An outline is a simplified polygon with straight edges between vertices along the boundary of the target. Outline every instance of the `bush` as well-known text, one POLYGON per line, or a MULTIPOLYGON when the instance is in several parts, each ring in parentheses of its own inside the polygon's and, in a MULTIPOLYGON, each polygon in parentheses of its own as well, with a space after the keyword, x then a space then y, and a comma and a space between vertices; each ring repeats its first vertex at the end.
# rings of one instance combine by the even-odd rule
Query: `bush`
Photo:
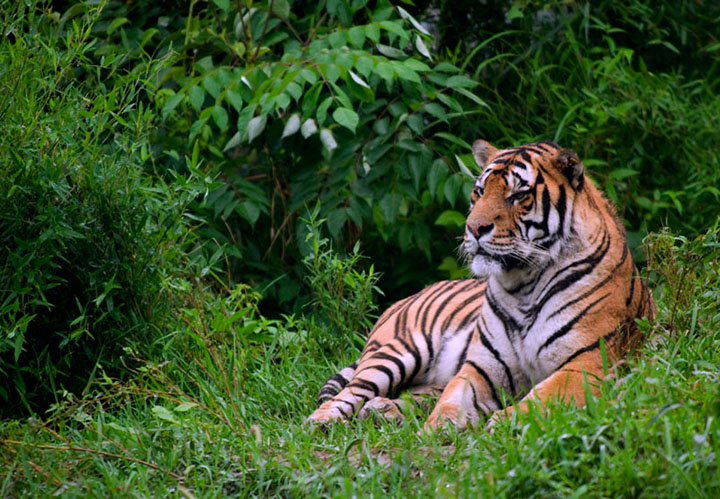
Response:
POLYGON ((96 27, 98 42, 90 53, 98 60, 123 46, 121 66, 132 71, 148 51, 168 57, 168 62, 157 75, 153 104, 164 120, 152 138, 159 174, 186 171, 182 157, 196 150, 205 171, 219 180, 192 211, 206 223, 197 234, 226 248, 218 269, 263 291, 265 313, 300 309, 310 299, 308 286, 303 286, 304 258, 309 254, 302 217, 318 200, 334 246, 349 251, 362 238, 363 248, 385 280, 386 300, 390 302, 431 281, 462 274, 451 257, 464 213, 473 164, 467 143, 480 136, 503 146, 538 139, 552 139, 579 152, 592 175, 617 205, 628 228, 635 257, 643 235, 664 224, 690 235, 700 234, 715 219, 720 180, 717 123, 720 107, 716 83, 720 69, 714 31, 717 7, 701 8, 689 0, 664 0, 651 9, 642 1, 581 4, 562 2, 426 2, 401 3, 336 0, 310 3, 265 0, 251 3, 216 1, 167 10, 150 2, 108 2, 96 27))
POLYGON ((0 415, 43 410, 61 388, 80 394, 99 369, 118 370, 123 346, 130 343, 145 343, 152 334, 150 323, 161 325, 173 302, 164 283, 177 272, 182 256, 176 241, 187 232, 180 216, 192 193, 179 178, 172 188, 149 178, 142 169, 149 158, 147 131, 153 116, 138 99, 145 86, 133 76, 116 75, 109 87, 103 77, 107 67, 92 65, 85 55, 92 45, 93 13, 66 23, 48 9, 19 6, 5 11, 1 23, 9 28, 0 41, 0 71, 3 75, 0 102, 0 189, 3 193, 0 204, 0 312, 0 415))

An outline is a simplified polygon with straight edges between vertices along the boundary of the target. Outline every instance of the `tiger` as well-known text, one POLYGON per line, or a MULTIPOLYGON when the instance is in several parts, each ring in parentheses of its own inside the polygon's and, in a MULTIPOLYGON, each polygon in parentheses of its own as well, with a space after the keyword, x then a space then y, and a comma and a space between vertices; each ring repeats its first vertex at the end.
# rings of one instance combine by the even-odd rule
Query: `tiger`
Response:
POLYGON ((359 359, 330 378, 320 390, 316 409, 306 421, 319 424, 362 418, 378 413, 389 419, 402 419, 410 400, 429 394, 439 398, 424 425, 429 430, 443 425, 470 426, 485 420, 489 427, 535 406, 545 411, 554 400, 584 407, 587 397, 599 395, 602 380, 644 340, 635 319, 654 316, 654 304, 647 280, 639 274, 629 249, 624 229, 612 205, 589 179, 577 154, 548 140, 498 150, 482 139, 472 144, 472 154, 481 172, 474 183, 460 250, 474 278, 438 282, 390 306, 376 321, 359 359), (398 398, 402 391, 409 391, 412 397, 398 398), (504 400, 519 401, 504 407, 504 400))

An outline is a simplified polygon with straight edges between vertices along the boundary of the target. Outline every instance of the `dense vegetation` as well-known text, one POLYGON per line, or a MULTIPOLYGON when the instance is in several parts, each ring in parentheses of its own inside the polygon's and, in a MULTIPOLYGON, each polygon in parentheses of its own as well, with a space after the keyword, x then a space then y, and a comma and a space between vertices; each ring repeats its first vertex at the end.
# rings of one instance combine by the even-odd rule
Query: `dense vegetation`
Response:
POLYGON ((716 495, 720 488, 720 134, 720 5, 678 0, 576 3, 325 0, 317 2, 227 0, 58 2, 0 0, 0 266, 0 469, 0 496, 64 494, 79 495, 359 494, 536 495, 716 495), (406 426, 365 422, 319 434, 301 427, 319 386, 336 368, 355 359, 378 308, 437 279, 465 275, 454 257, 474 168, 467 145, 479 136, 501 146, 547 138, 578 151, 593 178, 619 207, 636 260, 644 265, 655 290, 660 324, 641 324, 652 339, 588 408, 527 415, 489 435, 482 429, 417 436, 424 414, 412 414, 406 426))

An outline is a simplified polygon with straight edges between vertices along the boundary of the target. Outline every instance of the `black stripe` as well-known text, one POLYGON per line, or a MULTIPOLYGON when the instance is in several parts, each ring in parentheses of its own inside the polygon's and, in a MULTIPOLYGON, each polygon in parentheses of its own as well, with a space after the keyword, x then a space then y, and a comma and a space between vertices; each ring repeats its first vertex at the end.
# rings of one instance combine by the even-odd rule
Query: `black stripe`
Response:
POLYGON ((515 395, 516 391, 513 377, 509 368, 505 362, 501 357, 499 353, 490 342, 480 327, 478 326, 481 342, 492 354, 495 358, 503 367, 505 371, 506 376, 508 379, 512 395, 515 395))
POLYGON ((486 300, 489 305, 491 310, 502 323, 505 328, 506 333, 512 331, 516 331, 520 329, 520 326, 518 322, 504 310, 501 308, 492 295, 488 289, 486 295, 486 300))
POLYGON ((581 319, 582 319, 589 310, 598 303, 608 297, 611 293, 607 293, 591 303, 580 312, 562 327, 552 334, 538 350, 536 355, 539 355, 542 350, 569 332, 574 325, 581 319))
POLYGON ((336 389, 335 387, 325 386, 319 391, 318 395, 318 399, 319 398, 324 395, 330 395, 330 397, 334 396, 338 394, 340 390, 336 389))
POLYGON ((464 364, 469 365, 472 367, 483 377, 491 391, 491 396, 496 405, 498 409, 502 407, 499 397, 496 390, 487 373, 479 366, 471 360, 467 360, 464 364))
POLYGON ((398 387, 404 383, 406 375, 406 371, 404 363, 399 359, 393 356, 383 352, 378 352, 371 358, 377 358, 390 361, 396 365, 399 371, 400 375, 400 379, 398 382, 398 387))
POLYGON ((478 402, 477 392, 474 386, 471 383, 470 387, 472 391, 472 398, 474 409, 475 409, 477 413, 487 415, 487 412, 481 408, 478 402))
POLYGON ((553 296, 559 292, 564 291, 570 286, 592 272, 599 262, 604 258, 608 251, 610 246, 610 238, 608 233, 604 231, 602 241, 593 254, 581 260, 572 263, 557 271, 545 287, 541 292, 541 298, 535 307, 535 310, 541 310, 544 306, 553 296), (560 274, 574 267, 584 267, 557 281, 546 293, 545 290, 560 274))
POLYGON ((615 272, 624 264, 627 259, 628 252, 628 248, 627 244, 624 244, 624 250, 620 261, 608 274, 604 279, 583 294, 568 302, 548 316, 548 319, 553 317, 574 304, 588 297, 602 287, 615 276, 615 272))
POLYGON ((359 378, 355 377, 350 383, 349 387, 355 387, 373 392, 375 397, 379 396, 380 391, 378 386, 374 382, 359 378))
POLYGON ((564 186, 560 185, 559 188, 559 195, 556 207, 558 214, 559 221, 559 225, 557 233, 557 237, 560 238, 564 235, 565 218, 567 207, 566 193, 564 186))
POLYGON ((633 271, 630 281, 630 290, 628 296, 626 300, 626 307, 629 307, 633 298, 634 293, 635 279, 637 278, 635 274, 637 272, 633 271))
MULTIPOLYGON (((467 298, 448 315, 443 322, 441 328, 441 332, 445 331, 449 328, 450 324, 457 314, 463 309, 469 305, 476 302, 485 295, 485 289, 483 288, 478 292, 474 293, 467 298)), ((477 309, 473 309, 473 311, 477 311, 477 309)))
MULTIPOLYGON (((600 342, 600 338, 591 344, 578 350, 567 358, 556 370, 560 369, 566 365, 580 355, 586 352, 594 350, 599 348, 600 342)), ((617 331, 613 329, 613 331, 601 337, 605 341, 603 342, 607 345, 610 339, 615 335, 617 331)))
MULTIPOLYGON (((481 304, 479 304, 478 307, 474 308, 468 312, 464 318, 460 322, 457 328, 457 332, 463 330, 468 324, 472 322, 478 318, 481 312, 481 304)), ((483 295, 484 297, 484 292, 483 295)))
POLYGON ((438 295, 443 293, 446 289, 457 286, 463 281, 446 281, 432 291, 428 293, 428 295, 418 308, 418 312, 416 317, 415 326, 418 327, 418 319, 421 318, 420 324, 420 328, 422 331, 426 331, 426 323, 430 308, 434 302, 434 298, 438 295))
POLYGON ((412 348, 411 345, 406 342, 401 338, 396 338, 396 340, 400 342, 413 357, 415 361, 415 365, 412 372, 407 381, 407 384, 411 384, 420 370, 422 366, 422 358, 420 354, 417 349, 412 348))
POLYGON ((435 302, 436 298, 442 295, 447 289, 451 289, 459 286, 462 281, 448 281, 440 286, 426 297, 426 298, 420 305, 418 309, 415 321, 415 326, 417 329, 418 321, 418 317, 420 317, 420 311, 422 310, 422 317, 420 329, 420 332, 424 339, 428 350, 428 366, 430 366, 435 356, 433 341, 432 329, 427 329, 426 326, 427 317, 430 309, 435 302))
POLYGON ((428 331, 432 332, 435 328, 435 326, 440 316, 445 310, 445 308, 450 301, 458 295, 466 291, 471 287, 475 286, 475 280, 470 279, 465 281, 465 285, 455 290, 451 293, 449 295, 445 295, 446 297, 438 306, 431 321, 428 331))
POLYGON ((467 337, 466 343, 459 357, 458 362, 454 371, 453 376, 457 374, 461 368, 465 361, 467 356, 467 352, 472 341, 473 336, 476 330, 476 329, 470 331, 467 337))
POLYGON ((327 381, 330 382, 336 382, 341 388, 345 387, 349 380, 345 378, 339 373, 338 373, 334 375, 327 381))
POLYGON ((387 393, 394 393, 394 375, 390 369, 386 366, 381 364, 382 365, 373 365, 366 368, 366 370, 373 369, 381 372, 387 376, 389 381, 387 393))

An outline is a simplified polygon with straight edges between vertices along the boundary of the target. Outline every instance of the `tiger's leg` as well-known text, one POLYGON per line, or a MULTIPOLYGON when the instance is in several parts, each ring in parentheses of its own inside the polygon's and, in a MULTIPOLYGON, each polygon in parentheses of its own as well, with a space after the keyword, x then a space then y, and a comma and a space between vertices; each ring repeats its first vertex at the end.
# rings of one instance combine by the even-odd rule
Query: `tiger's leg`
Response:
POLYGON ((417 351, 408 349, 403 340, 394 340, 384 345, 361 359, 351 379, 339 393, 321 404, 307 420, 311 423, 322 423, 337 420, 349 420, 368 401, 377 397, 384 397, 395 390, 400 389, 420 370, 421 356, 417 351))
POLYGON ((573 402, 578 407, 583 407, 586 403, 587 387, 591 394, 597 396, 600 392, 601 381, 604 377, 603 363, 601 355, 597 350, 586 352, 567 364, 544 380, 533 387, 528 395, 515 405, 494 412, 488 423, 488 429, 492 427, 503 419, 510 419, 514 411, 527 412, 529 405, 535 403, 542 409, 551 401, 573 402))
POLYGON ((347 384, 352 378, 357 368, 358 363, 357 360, 334 375, 323 385, 318 394, 316 401, 316 405, 319 407, 323 403, 339 393, 347 384))
POLYGON ((501 402, 492 380, 485 370, 477 363, 472 360, 466 360, 458 373, 448 384, 426 423, 425 428, 435 428, 449 422, 459 427, 475 424, 480 418, 501 408, 501 402))
POLYGON ((358 414, 358 418, 363 419, 370 417, 375 413, 380 415, 388 420, 404 421, 404 414, 413 404, 422 408, 427 406, 428 400, 437 399, 444 389, 440 386, 430 385, 422 385, 410 389, 412 402, 399 398, 393 399, 385 397, 377 397, 370 400, 362 407, 358 414))

